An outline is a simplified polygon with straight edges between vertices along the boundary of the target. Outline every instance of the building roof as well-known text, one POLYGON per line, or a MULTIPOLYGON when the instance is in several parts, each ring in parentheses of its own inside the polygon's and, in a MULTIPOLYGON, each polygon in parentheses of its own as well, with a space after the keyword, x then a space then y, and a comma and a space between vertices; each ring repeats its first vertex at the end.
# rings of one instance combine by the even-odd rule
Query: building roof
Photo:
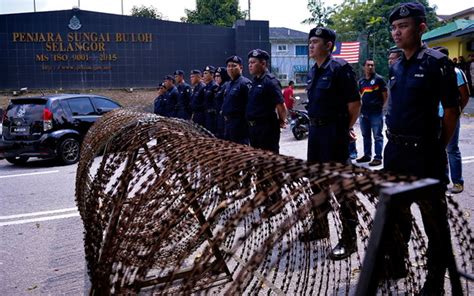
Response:
POLYGON ((474 24, 474 20, 469 20, 459 19, 461 20, 456 20, 452 22, 423 34, 422 39, 424 41, 431 41, 433 40, 451 36, 459 31, 461 31, 466 28, 473 24, 474 24))
POLYGON ((270 27, 269 32, 269 39, 272 40, 299 40, 304 39, 305 41, 308 37, 308 33, 295 30, 284 27, 270 27))

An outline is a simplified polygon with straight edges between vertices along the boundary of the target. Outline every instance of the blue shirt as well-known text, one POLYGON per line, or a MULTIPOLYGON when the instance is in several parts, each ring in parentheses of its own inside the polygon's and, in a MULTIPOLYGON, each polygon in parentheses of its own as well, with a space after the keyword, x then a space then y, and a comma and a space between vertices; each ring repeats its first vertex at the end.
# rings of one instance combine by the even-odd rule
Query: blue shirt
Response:
POLYGON ((205 110, 204 89, 205 84, 201 82, 197 83, 192 90, 191 100, 190 104, 192 112, 204 112, 205 110))
POLYGON ((249 92, 248 102, 246 110, 247 119, 254 120, 261 118, 270 118, 276 116, 275 109, 277 104, 283 104, 284 100, 282 93, 280 82, 270 73, 267 71, 260 77, 254 77, 251 88, 249 92))
POLYGON ((383 108, 384 99, 383 98, 383 93, 387 91, 386 84, 383 78, 379 74, 374 73, 369 79, 361 78, 358 83, 359 87, 359 91, 362 101, 361 113, 364 114, 377 113, 381 113, 383 108))
POLYGON ((179 94, 177 104, 177 108, 182 109, 187 109, 189 105, 190 102, 191 92, 192 91, 190 85, 186 83, 181 83, 177 85, 178 92, 179 94))
POLYGON ((178 98, 179 94, 177 89, 174 85, 172 88, 165 93, 165 115, 168 116, 175 116, 175 112, 177 101, 178 103, 178 98))
POLYGON ((216 93, 218 89, 218 86, 214 80, 212 80, 206 84, 204 88, 204 94, 205 108, 208 110, 216 109, 215 98, 216 93))
POLYGON ((361 100, 358 90, 354 72, 351 66, 345 61, 341 59, 329 56, 323 64, 319 67, 315 64, 308 75, 308 82, 307 91, 309 103, 308 108, 308 115, 313 118, 318 118, 335 119, 342 116, 348 116, 348 103, 361 100))
POLYGON ((248 100, 248 95, 249 89, 251 85, 251 81, 244 76, 240 76, 234 80, 229 81, 226 86, 224 93, 224 101, 222 107, 222 114, 225 116, 240 116, 244 117, 248 100))
POLYGON ((387 127, 391 133, 421 137, 438 138, 441 128, 438 114, 438 108, 440 101, 444 108, 454 107, 459 105, 458 98, 458 89, 456 83, 456 79, 453 67, 445 55, 435 50, 428 48, 424 44, 408 61, 404 55, 395 63, 391 67, 389 73, 390 79, 388 83, 389 91, 388 111, 386 119, 387 127))

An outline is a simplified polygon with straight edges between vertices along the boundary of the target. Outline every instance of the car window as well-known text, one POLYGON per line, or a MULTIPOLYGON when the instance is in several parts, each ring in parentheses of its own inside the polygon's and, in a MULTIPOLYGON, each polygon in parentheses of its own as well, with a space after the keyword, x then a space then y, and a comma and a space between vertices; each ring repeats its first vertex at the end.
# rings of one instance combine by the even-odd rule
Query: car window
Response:
POLYGON ((42 120, 44 105, 45 107, 45 100, 26 100, 18 101, 20 100, 15 100, 8 106, 7 111, 7 119, 19 118, 23 118, 28 119, 28 121, 42 120))
POLYGON ((73 116, 77 116, 92 115, 96 114, 94 109, 89 98, 87 97, 78 97, 80 98, 76 98, 68 99, 67 101, 71 110, 73 116))
POLYGON ((93 102, 96 108, 102 112, 106 112, 120 107, 118 104, 110 100, 104 98, 96 97, 92 97, 93 102))

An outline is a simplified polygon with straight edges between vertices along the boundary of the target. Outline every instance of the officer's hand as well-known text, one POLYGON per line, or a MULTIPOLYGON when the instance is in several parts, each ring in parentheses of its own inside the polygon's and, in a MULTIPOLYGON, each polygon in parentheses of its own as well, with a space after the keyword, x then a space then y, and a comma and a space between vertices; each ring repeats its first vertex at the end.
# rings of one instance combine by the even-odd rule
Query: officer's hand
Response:
POLYGON ((281 128, 285 129, 287 126, 287 120, 286 119, 284 120, 280 120, 280 128, 281 128))
POLYGON ((354 130, 351 128, 349 131, 349 138, 350 142, 355 142, 357 140, 357 136, 354 130))

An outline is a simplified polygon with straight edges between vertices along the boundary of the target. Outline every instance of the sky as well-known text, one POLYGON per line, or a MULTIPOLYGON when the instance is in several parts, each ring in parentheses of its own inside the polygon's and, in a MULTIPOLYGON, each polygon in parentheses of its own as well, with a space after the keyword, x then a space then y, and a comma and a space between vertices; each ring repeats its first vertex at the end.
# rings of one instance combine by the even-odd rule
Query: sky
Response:
MULTIPOLYGON (((130 10, 134 5, 138 6, 143 5, 148 6, 152 5, 163 14, 165 19, 179 22, 181 17, 185 16, 185 9, 195 10, 195 0, 90 0, 0 0, 0 14, 4 14, 26 12, 33 12, 36 4, 36 11, 45 11, 70 9, 74 6, 79 6, 81 10, 86 10, 117 14, 122 14, 122 1, 124 14, 130 14, 130 10)), ((304 25, 300 22, 310 16, 307 7, 308 0, 251 0, 251 20, 270 20, 270 27, 285 27, 305 32, 307 32, 313 27, 310 25, 304 25)), ((442 15, 455 13, 470 7, 467 0, 428 0, 431 6, 435 5, 438 7, 437 13, 442 15)), ((239 0, 241 10, 247 10, 249 0, 239 0)), ((323 2, 327 5, 341 4, 343 0, 326 0, 323 2)))

